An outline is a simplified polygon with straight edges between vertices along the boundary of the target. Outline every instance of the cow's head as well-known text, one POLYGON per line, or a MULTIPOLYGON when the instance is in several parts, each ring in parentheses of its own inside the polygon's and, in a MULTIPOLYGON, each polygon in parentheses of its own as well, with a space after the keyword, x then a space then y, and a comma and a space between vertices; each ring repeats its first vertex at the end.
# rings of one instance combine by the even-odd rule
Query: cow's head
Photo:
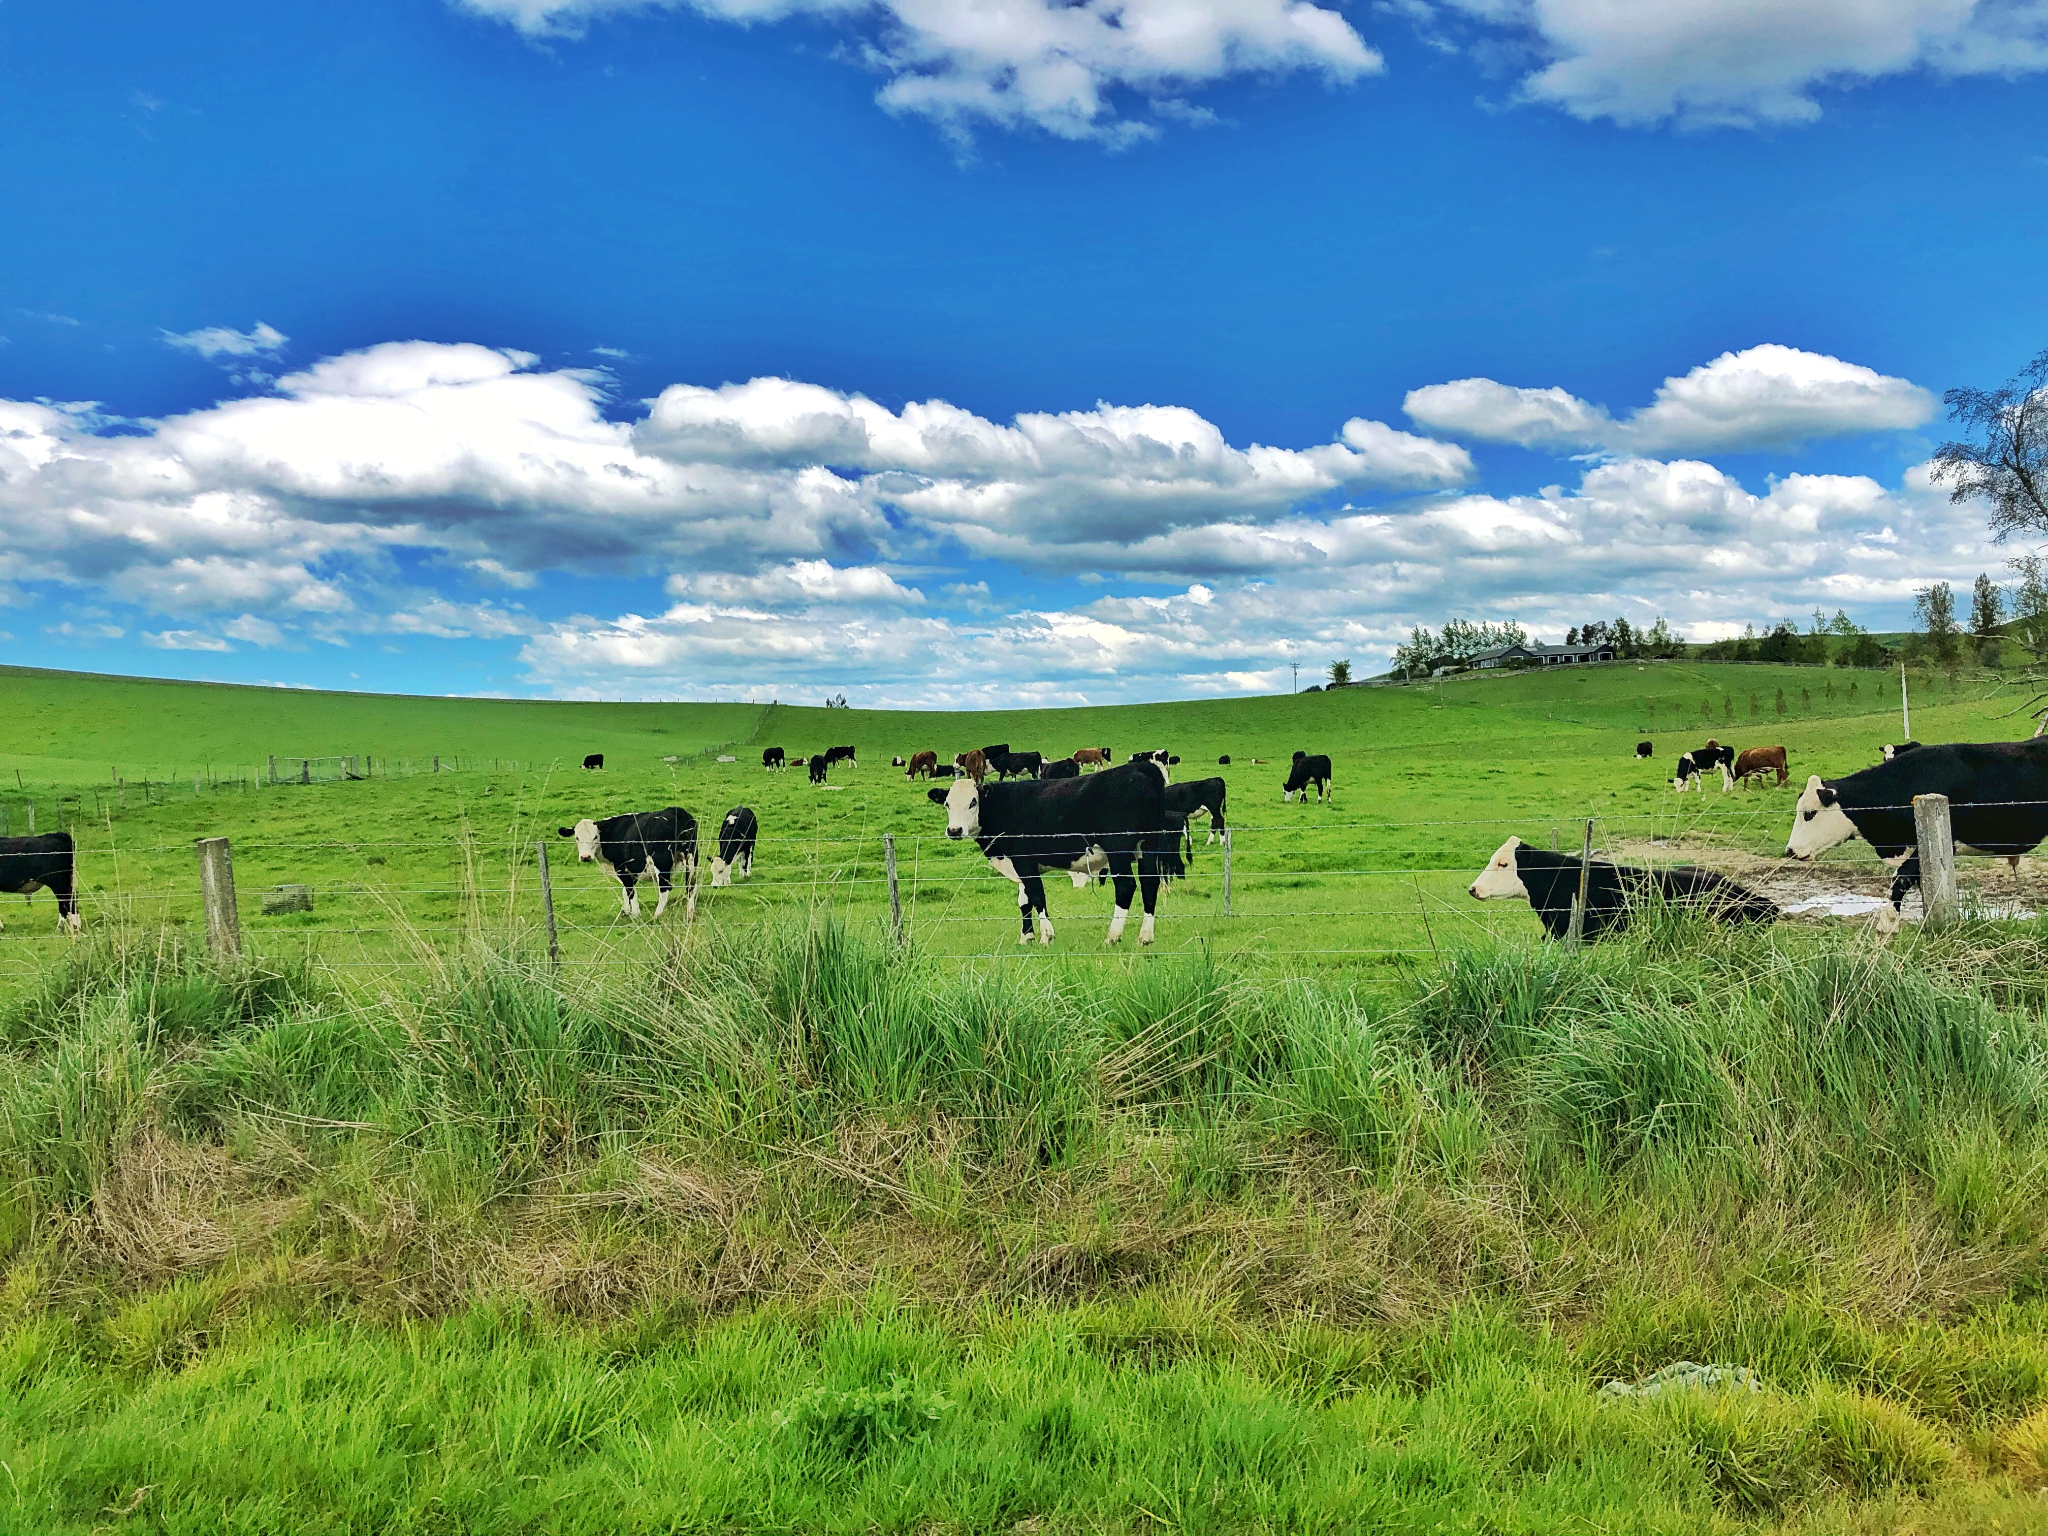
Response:
POLYGON ((1860 835, 1854 823, 1840 805, 1836 790, 1824 784, 1819 775, 1811 775, 1799 799, 1786 850, 1787 855, 1805 861, 1860 835))
POLYGON ((980 787, 969 777, 957 781, 946 789, 932 788, 927 791, 929 800, 945 807, 948 816, 946 834, 951 839, 973 838, 980 833, 979 797, 980 787))
POLYGON ((561 837, 575 839, 578 859, 582 862, 589 862, 595 859, 599 853, 600 838, 596 822, 588 817, 580 820, 572 827, 562 827, 557 830, 561 837))
POLYGON ((1673 782, 1675 788, 1683 789, 1688 778, 1698 771, 1693 755, 1689 753, 1680 755, 1676 765, 1673 782))
POLYGON ((1468 888, 1468 894, 1479 900, 1527 898, 1528 892, 1519 875, 1517 851, 1523 844, 1519 837, 1510 837, 1496 852, 1486 866, 1468 888))

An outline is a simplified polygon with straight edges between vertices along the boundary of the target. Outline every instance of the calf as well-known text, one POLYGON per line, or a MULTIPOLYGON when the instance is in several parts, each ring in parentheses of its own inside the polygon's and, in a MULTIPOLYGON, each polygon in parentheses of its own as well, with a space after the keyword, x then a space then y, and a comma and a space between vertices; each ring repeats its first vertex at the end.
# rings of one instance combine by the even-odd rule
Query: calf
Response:
POLYGON ((986 760, 1001 780, 1016 777, 1036 778, 1043 763, 1042 753, 1035 752, 1007 752, 999 754, 986 754, 986 760))
POLYGON ((1676 790, 1682 794, 1689 786, 1703 791, 1705 774, 1719 767, 1722 775, 1724 793, 1734 786, 1730 770, 1735 758, 1734 749, 1722 746, 1710 739, 1706 746, 1681 755, 1677 763, 1673 783, 1676 790))
POLYGON ((1307 788, 1312 783, 1316 789, 1319 805, 1326 799, 1325 789, 1332 779, 1331 759, 1326 755, 1310 755, 1297 753, 1283 788, 1283 802, 1291 802, 1296 792, 1300 792, 1305 805, 1307 788))
POLYGON ((1789 778, 1785 746, 1775 746, 1744 749, 1737 755, 1732 768, 1732 780, 1737 783, 1754 777, 1760 784, 1770 773, 1775 772, 1777 786, 1782 787, 1789 778))
POLYGON ((77 891, 74 842, 68 831, 22 837, 0 838, 0 892, 27 896, 39 889, 47 889, 57 898, 58 930, 75 936, 82 930, 77 891))
POLYGON ((1072 757, 1045 763, 1036 777, 1047 780, 1074 778, 1080 775, 1080 766, 1077 760, 1072 757))
POLYGON ((935 776, 938 764, 936 751, 926 750, 913 753, 907 763, 906 780, 913 780, 921 776, 928 778, 935 776))
POLYGON ((2007 860, 2016 876, 2019 858, 2048 838, 2048 739, 2006 743, 1924 745, 1884 763, 1830 781, 1812 774, 1798 802, 1785 853, 1804 862, 1843 842, 1862 836, 1896 872, 1890 893, 1894 911, 1921 880, 1913 802, 1919 795, 1940 794, 1949 800, 1952 837, 1957 844, 2007 860))
POLYGON ((623 913, 634 918, 640 915, 636 884, 651 872, 657 883, 659 895, 654 918, 659 919, 665 910, 675 869, 682 869, 687 917, 695 916, 698 827, 690 813, 678 806, 657 811, 624 813, 599 820, 584 818, 571 827, 558 828, 560 837, 575 839, 579 862, 599 862, 620 882, 623 913))
POLYGON ((729 887, 735 880, 750 876, 758 832, 756 813, 746 806, 739 806, 728 812, 720 827, 717 850, 710 863, 711 888, 729 887))
POLYGON ((602 753, 588 754, 583 760, 582 767, 585 771, 600 770, 604 767, 604 758, 602 753))
MULTIPOLYGON (((1776 906, 1760 895, 1712 871, 1684 866, 1665 869, 1639 868, 1593 860, 1586 869, 1586 904, 1581 936, 1589 941, 1626 928, 1636 907, 1652 901, 1699 907, 1718 922, 1771 923, 1778 915, 1776 906)), ((1580 891, 1581 864, 1577 856, 1540 850, 1510 836, 1467 891, 1477 900, 1525 898, 1530 902, 1550 939, 1563 939, 1569 932, 1572 906, 1580 891)))
POLYGON ((988 770, 986 753, 979 749, 974 749, 957 755, 953 763, 958 771, 978 784, 984 780, 988 770))
POLYGON ((1042 875, 1048 869, 1067 869, 1078 887, 1104 868, 1113 878, 1115 907, 1105 943, 1116 944, 1123 934, 1133 893, 1141 893, 1144 907, 1140 944, 1153 943, 1156 900, 1162 874, 1171 864, 1181 835, 1173 830, 1164 803, 1165 773, 1157 764, 1133 764, 1101 773, 1060 780, 980 784, 962 780, 947 790, 929 789, 928 798, 946 808, 948 839, 973 838, 994 870, 1017 884, 1021 923, 1020 943, 1030 942, 1035 912, 1040 944, 1050 944, 1055 934, 1046 906, 1042 875))
POLYGON ((1111 749, 1106 747, 1076 749, 1072 754, 1072 760, 1078 765, 1085 767, 1099 768, 1111 766, 1113 759, 1111 749))
POLYGON ((822 785, 826 783, 829 764, 828 756, 824 754, 815 754, 808 760, 808 770, 809 782, 813 785, 822 785))
POLYGON ((1165 797, 1165 805, 1174 825, 1186 835, 1189 858, 1192 853, 1191 835, 1187 830, 1188 821, 1196 814, 1206 811, 1211 819, 1204 847, 1217 840, 1225 830, 1226 782, 1221 776, 1168 785, 1165 797))
POLYGON ((1635 757, 1640 760, 1646 760, 1652 757, 1654 750, 1653 743, 1647 739, 1638 743, 1635 750, 1635 757))
POLYGON ((766 769, 780 770, 787 766, 785 749, 778 747, 771 747, 763 751, 762 758, 762 766, 766 769))

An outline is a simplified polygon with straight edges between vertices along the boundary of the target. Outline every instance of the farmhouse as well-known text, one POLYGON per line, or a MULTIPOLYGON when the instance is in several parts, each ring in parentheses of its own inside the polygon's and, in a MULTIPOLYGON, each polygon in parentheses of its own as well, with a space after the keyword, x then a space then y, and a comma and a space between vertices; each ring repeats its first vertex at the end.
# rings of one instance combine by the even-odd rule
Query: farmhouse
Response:
POLYGON ((1538 665, 1543 666, 1587 664, 1616 661, 1616 650, 1610 641, 1590 645, 1511 644, 1476 653, 1467 665, 1475 670, 1517 665, 1538 665))

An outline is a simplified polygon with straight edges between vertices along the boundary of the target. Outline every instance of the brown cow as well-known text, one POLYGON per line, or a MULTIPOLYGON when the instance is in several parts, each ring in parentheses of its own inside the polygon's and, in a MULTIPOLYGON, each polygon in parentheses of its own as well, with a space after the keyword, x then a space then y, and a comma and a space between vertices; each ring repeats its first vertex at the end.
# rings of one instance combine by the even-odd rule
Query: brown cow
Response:
POLYGON ((1777 786, 1782 787, 1788 782, 1787 754, 1784 745, 1744 749, 1736 757, 1731 774, 1737 783, 1753 776, 1761 782, 1768 774, 1775 772, 1777 786))
POLYGON ((921 775, 928 778, 932 777, 937 767, 937 755, 935 751, 927 750, 913 753, 908 761, 906 779, 915 779, 921 775))
POLYGON ((1091 767, 1108 767, 1114 762, 1110 747, 1099 748, 1088 748, 1076 749, 1072 755, 1072 761, 1084 768, 1091 767))
POLYGON ((965 776, 972 779, 977 785, 983 782, 988 770, 985 754, 982 749, 973 749, 967 752, 956 755, 954 762, 957 769, 965 776))

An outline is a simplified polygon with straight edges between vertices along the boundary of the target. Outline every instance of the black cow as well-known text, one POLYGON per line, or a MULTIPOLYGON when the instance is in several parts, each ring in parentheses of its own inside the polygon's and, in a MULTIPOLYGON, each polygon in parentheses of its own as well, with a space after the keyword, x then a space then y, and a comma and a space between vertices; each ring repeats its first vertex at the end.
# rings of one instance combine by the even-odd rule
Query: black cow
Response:
POLYGON ((1001 779, 1016 777, 1036 778, 1043 763, 1042 753, 1033 752, 1007 752, 988 756, 987 761, 1001 779))
POLYGON ((1080 775, 1080 763, 1072 757, 1044 763, 1037 777, 1044 780, 1075 778, 1080 775))
POLYGON ((1689 787, 1698 788, 1703 795, 1706 774, 1718 767, 1722 772, 1724 793, 1733 787, 1732 767, 1736 756, 1735 750, 1710 740, 1705 746, 1683 754, 1678 759, 1673 782, 1675 790, 1682 793, 1689 787))
POLYGON ((842 760, 857 768, 856 750, 853 745, 829 747, 824 755, 827 767, 842 760))
POLYGON ((829 759, 826 754, 815 754, 808 759, 809 781, 813 786, 826 784, 829 759))
POLYGON ((1009 743, 1002 743, 981 747, 981 751, 986 762, 992 765, 997 757, 1008 754, 1011 749, 1009 743))
POLYGON ((1223 834, 1225 827, 1226 782, 1221 776, 1168 785, 1165 802, 1170 818, 1186 837, 1188 856, 1192 856, 1191 833, 1187 832, 1188 819, 1205 810, 1210 816, 1209 830, 1205 840, 1206 847, 1223 834))
POLYGON ((1921 879, 1912 801, 1919 795, 1938 794, 1948 797, 1953 841, 1980 852, 2006 858, 2016 874, 2019 858, 2048 838, 2048 738, 2008 743, 1922 745, 1889 761, 1831 781, 1812 774, 1800 797, 1785 852, 1804 862, 1851 838, 1864 837, 1882 860, 1899 861, 1890 894, 1895 911, 1921 879))
POLYGON ((1218 763, 1219 766, 1229 766, 1231 763, 1231 758, 1229 754, 1219 756, 1218 763))
POLYGON ((673 871, 682 868, 687 916, 695 916, 698 827, 690 813, 677 806, 657 811, 624 813, 599 820, 584 818, 571 827, 558 828, 560 837, 575 839, 579 862, 600 862, 620 882, 623 912, 632 917, 640 916, 636 883, 651 872, 660 890, 654 918, 662 917, 669 897, 673 871))
MULTIPOLYGON (((1305 805, 1307 787, 1312 783, 1316 788, 1319 805, 1326 799, 1326 787, 1332 779, 1331 759, 1326 755, 1310 755, 1297 753, 1283 788, 1283 802, 1290 802, 1296 792, 1300 792, 1305 805)), ((1330 789, 1328 793, 1333 796, 1334 790, 1330 789)))
POLYGON ((583 770, 601 770, 604 765, 604 758, 602 753, 588 754, 583 760, 582 765, 583 770))
POLYGON ((48 889, 57 900, 59 931, 76 935, 82 928, 77 892, 74 842, 69 832, 59 832, 16 838, 0 838, 0 892, 28 895, 39 889, 48 889))
POLYGON ((717 851, 710 863, 711 888, 729 887, 735 880, 750 876, 758 832, 756 813, 746 806, 738 806, 728 812, 719 829, 717 851))
MULTIPOLYGON (((1585 914, 1581 934, 1587 941, 1626 929, 1635 907, 1651 902, 1697 906, 1718 921, 1736 923, 1771 923, 1779 914, 1770 900, 1712 871, 1688 866, 1659 869, 1623 866, 1596 860, 1587 867, 1585 914)), ((1511 836, 1467 890, 1477 900, 1527 898, 1551 939, 1562 939, 1569 933, 1571 910, 1580 889, 1581 866, 1578 856, 1541 850, 1511 836)))
POLYGON ((784 769, 787 765, 786 750, 778 746, 763 750, 762 759, 762 766, 766 769, 784 769))
POLYGON ((1645 740, 1638 743, 1635 750, 1635 758, 1640 759, 1648 759, 1652 757, 1654 752, 1653 742, 1645 740))
POLYGON ((973 838, 994 869, 1017 884, 1021 923, 1020 943, 1030 941, 1035 911, 1040 943, 1049 945, 1055 933, 1047 911, 1042 874, 1047 869, 1066 869, 1078 888, 1104 869, 1113 877, 1115 906, 1106 943, 1120 941, 1134 893, 1142 892, 1144 912, 1139 942, 1152 944, 1157 895, 1162 875, 1172 866, 1180 838, 1164 805, 1165 769, 1152 763, 1131 765, 1070 779, 1014 783, 958 781, 949 789, 930 789, 927 796, 947 809, 947 837, 973 838))
POLYGON ((1915 750, 1922 745, 1916 741, 1909 740, 1902 743, 1885 745, 1882 752, 1882 760, 1888 762, 1900 755, 1915 750))

